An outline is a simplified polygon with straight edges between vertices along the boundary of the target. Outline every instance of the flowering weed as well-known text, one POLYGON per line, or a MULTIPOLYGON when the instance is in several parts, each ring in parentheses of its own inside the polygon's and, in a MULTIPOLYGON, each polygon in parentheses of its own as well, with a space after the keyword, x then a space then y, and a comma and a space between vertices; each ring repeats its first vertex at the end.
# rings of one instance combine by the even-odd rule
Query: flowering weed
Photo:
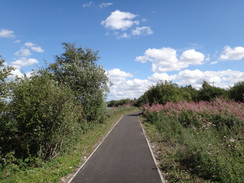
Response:
POLYGON ((165 105, 155 104, 151 105, 147 104, 143 106, 143 114, 145 121, 155 128, 161 135, 160 140, 156 140, 159 146, 161 146, 161 154, 159 157, 162 161, 161 166, 162 170, 166 172, 165 177, 171 182, 188 182, 194 180, 194 182, 244 182, 243 178, 241 175, 244 170, 242 159, 244 155, 243 138, 244 140, 244 103, 238 103, 234 101, 227 101, 217 97, 213 102, 198 102, 200 103, 190 102, 166 103, 165 105))

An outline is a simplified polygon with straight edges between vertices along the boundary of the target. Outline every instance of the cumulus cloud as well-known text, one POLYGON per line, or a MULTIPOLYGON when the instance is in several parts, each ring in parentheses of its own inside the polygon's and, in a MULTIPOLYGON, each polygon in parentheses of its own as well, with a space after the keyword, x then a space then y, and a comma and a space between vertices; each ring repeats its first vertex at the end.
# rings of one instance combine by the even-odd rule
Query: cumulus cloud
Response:
POLYGON ((11 38, 15 37, 14 32, 15 31, 5 29, 1 29, 0 32, 0 37, 7 38, 11 38))
POLYGON ((181 56, 180 58, 181 62, 193 65, 201 65, 203 60, 204 60, 205 56, 201 53, 196 51, 193 49, 185 51, 184 51, 181 56))
POLYGON ((29 47, 30 47, 31 50, 39 53, 44 52, 44 50, 39 46, 35 46, 36 44, 30 42, 26 42, 24 45, 24 46, 29 47))
POLYGON ((148 77, 148 78, 151 82, 156 83, 159 81, 163 81, 168 80, 166 81, 171 81, 177 78, 177 75, 173 74, 175 75, 170 75, 166 73, 154 73, 154 74, 148 77))
POLYGON ((191 84, 192 86, 196 88, 200 88, 202 84, 203 80, 205 80, 211 84, 212 85, 223 88, 228 88, 228 87, 233 85, 233 84, 243 80, 244 76, 244 72, 236 71, 232 70, 228 69, 230 70, 218 71, 208 71, 192 70, 194 71, 188 70, 182 71, 178 73, 178 82, 180 85, 184 85, 191 84))
POLYGON ((232 48, 228 46, 225 46, 223 51, 219 58, 219 60, 223 61, 228 60, 240 60, 244 58, 244 47, 238 47, 232 48))
POLYGON ((38 60, 37 60, 33 58, 29 58, 23 57, 19 59, 16 59, 18 60, 12 62, 11 65, 14 67, 18 69, 22 67, 28 66, 39 63, 38 60))
POLYGON ((203 80, 206 80, 210 84, 219 87, 224 88, 228 88, 239 81, 243 81, 244 76, 244 72, 232 70, 214 71, 200 71, 199 69, 191 70, 184 70, 172 75, 165 73, 154 73, 146 79, 130 79, 133 75, 127 72, 122 71, 119 69, 115 69, 108 71, 110 80, 112 80, 113 84, 110 88, 110 92, 108 96, 108 100, 117 100, 127 98, 131 99, 140 97, 146 91, 153 85, 160 81, 171 81, 178 84, 180 86, 192 85, 194 88, 199 89, 202 87, 203 80))
POLYGON ((205 57, 202 53, 198 52, 193 49, 184 51, 181 55, 179 60, 179 58, 178 58, 176 50, 175 50, 171 48, 164 47, 160 49, 150 48, 146 50, 143 56, 139 56, 135 58, 135 60, 144 63, 148 61, 152 62, 152 71, 155 72, 160 72, 173 71, 180 70, 189 66, 190 65, 199 65, 203 63, 205 57))
POLYGON ((31 55, 32 55, 29 49, 23 48, 19 50, 20 51, 15 52, 15 55, 19 57, 27 57, 31 55))
POLYGON ((31 47, 35 45, 35 44, 30 42, 26 42, 25 44, 24 42, 24 46, 31 47))
POLYGON ((142 35, 149 35, 153 34, 153 32, 150 27, 146 26, 142 26, 144 27, 136 27, 136 29, 133 29, 131 33, 131 35, 137 36, 142 35))
POLYGON ((114 69, 107 71, 109 79, 113 82, 113 84, 110 88, 110 92, 108 96, 108 100, 112 100, 117 99, 115 100, 126 98, 131 98, 129 99, 137 98, 143 94, 149 87, 151 83, 149 80, 145 79, 146 80, 138 79, 130 79, 134 76, 130 73, 126 72, 119 69, 114 69))
MULTIPOLYGON (((139 26, 140 22, 139 20, 135 19, 135 18, 139 16, 129 12, 124 12, 117 10, 113 12, 107 18, 101 22, 101 25, 108 29, 108 30, 113 31, 114 35, 118 38, 127 38, 136 37, 144 35, 150 35, 154 33, 152 29, 148 26, 139 26)), ((143 19, 142 22, 145 22, 146 19, 143 19)))
POLYGON ((127 78, 132 77, 134 76, 130 73, 125 72, 120 70, 120 69, 115 68, 115 69, 110 70, 107 72, 110 80, 113 82, 114 81, 122 81, 123 79, 123 81, 127 78))
POLYGON ((111 100, 116 99, 116 100, 120 99, 129 98, 131 99, 138 98, 148 89, 151 84, 151 82, 146 79, 145 80, 139 79, 133 79, 131 80, 122 80, 118 81, 113 85, 110 87, 109 100, 111 100))
POLYGON ((40 47, 31 47, 32 50, 39 53, 44 52, 44 50, 40 47))
POLYGON ((114 30, 126 30, 131 27, 135 24, 138 24, 138 21, 135 22, 133 19, 138 15, 133 14, 129 12, 122 12, 118 10, 117 10, 113 12, 112 12, 108 18, 107 16, 106 20, 104 20, 100 23, 106 28, 108 28, 114 30))

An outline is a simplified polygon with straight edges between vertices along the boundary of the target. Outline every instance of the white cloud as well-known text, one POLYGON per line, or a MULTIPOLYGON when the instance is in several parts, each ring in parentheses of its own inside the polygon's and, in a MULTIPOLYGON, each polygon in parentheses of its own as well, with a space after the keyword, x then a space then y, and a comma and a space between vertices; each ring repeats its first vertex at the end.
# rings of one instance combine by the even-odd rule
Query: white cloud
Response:
POLYGON ((204 72, 197 69, 198 70, 186 70, 182 71, 177 74, 177 83, 180 85, 186 85, 190 84, 194 87, 198 89, 201 88, 203 81, 204 79, 212 85, 223 88, 227 88, 235 83, 240 82, 238 81, 243 81, 244 76, 244 72, 236 71, 232 70, 216 71, 204 71, 204 72))
POLYGON ((189 66, 190 65, 199 65, 203 63, 205 57, 202 53, 198 52, 193 49, 184 51, 180 57, 180 59, 178 59, 177 53, 175 49, 164 47, 160 49, 150 48, 145 51, 144 56, 139 56, 135 58, 135 60, 144 63, 148 61, 152 62, 152 71, 155 72, 162 72, 180 70, 189 66))
POLYGON ((113 99, 117 100, 127 98, 134 99, 132 98, 137 98, 144 94, 144 92, 148 90, 150 86, 154 85, 161 80, 165 80, 174 82, 181 86, 191 85, 197 89, 200 89, 202 86, 203 80, 205 80, 211 85, 223 88, 228 88, 239 81, 243 81, 244 76, 244 72, 236 71, 232 70, 214 71, 201 71, 197 69, 195 70, 183 70, 176 74, 170 75, 166 73, 155 73, 146 79, 128 79, 131 75, 119 69, 114 69, 111 75, 113 76, 114 85, 110 88, 110 92, 108 96, 108 100, 113 100, 113 99), (121 78, 120 76, 121 73, 121 78))
POLYGON ((14 43, 20 43, 22 41, 20 40, 15 40, 14 43))
POLYGON ((29 49, 21 48, 23 49, 18 50, 20 51, 15 52, 15 55, 19 57, 27 57, 31 55, 31 53, 29 49))
POLYGON ((138 98, 149 88, 152 83, 149 81, 145 79, 146 80, 138 79, 134 79, 132 80, 124 80, 118 81, 111 86, 110 88, 110 92, 108 96, 108 100, 117 99, 115 100, 129 98, 131 99, 138 98))
POLYGON ((128 79, 134 76, 130 73, 123 71, 119 69, 113 69, 108 71, 107 71, 109 79, 113 82, 113 84, 110 88, 110 92, 108 96, 108 100, 110 100, 117 99, 115 100, 126 98, 131 98, 129 99, 137 98, 143 94, 149 87, 151 83, 151 82, 145 79, 146 80, 138 79, 128 79))
POLYGON ((16 59, 18 60, 12 62, 11 65, 14 67, 18 69, 22 67, 28 66, 39 63, 38 60, 37 60, 33 58, 29 58, 23 57, 19 59, 16 59))
POLYGON ((84 9, 86 7, 87 7, 91 6, 93 3, 91 0, 89 3, 83 4, 84 9))
POLYGON ((102 3, 98 6, 101 8, 105 8, 114 4, 110 2, 108 3, 102 3))
POLYGON ((110 80, 113 82, 114 81, 119 81, 124 80, 129 77, 133 77, 134 76, 130 73, 125 72, 120 70, 120 69, 115 68, 115 69, 110 70, 107 72, 110 80))
POLYGON ((147 20, 148 19, 144 18, 143 17, 142 22, 147 22, 147 20))
POLYGON ((11 74, 8 78, 10 79, 14 79, 16 77, 23 77, 24 75, 24 74, 28 77, 30 77, 32 72, 29 72, 23 73, 19 68, 15 68, 15 70, 11 71, 12 76, 11 74))
POLYGON ((24 45, 24 46, 31 47, 35 45, 35 44, 30 42, 26 42, 24 45))
POLYGON ((201 65, 205 57, 202 53, 198 52, 197 52, 193 49, 185 51, 184 51, 181 56, 180 58, 181 62, 182 62, 193 65, 201 65))
POLYGON ((121 34, 122 35, 118 38, 130 38, 130 35, 126 33, 125 33, 121 34))
POLYGON ((131 27, 135 24, 138 24, 138 21, 133 21, 134 18, 138 16, 129 12, 122 12, 118 10, 117 10, 113 12, 112 12, 108 18, 107 16, 106 20, 104 20, 100 23, 106 28, 108 28, 114 30, 126 30, 131 27))
POLYGON ((225 45, 224 50, 221 55, 220 54, 219 60, 223 61, 228 60, 240 60, 244 58, 244 47, 238 47, 232 48, 228 46, 226 46, 225 45))
POLYGON ((14 32, 15 31, 5 29, 1 29, 0 32, 0 37, 8 38, 12 38, 15 37, 14 32))
POLYGON ((30 49, 32 50, 39 53, 44 52, 44 51, 41 47, 37 46, 35 46, 36 44, 30 42, 26 42, 24 45, 24 46, 32 48, 30 49))
POLYGON ((153 32, 150 27, 146 26, 142 26, 144 27, 136 27, 136 29, 133 29, 131 33, 131 34, 135 36, 144 35, 149 35, 153 34, 153 32))
POLYGON ((209 64, 212 65, 219 63, 218 62, 218 61, 214 61, 209 64))
POLYGON ((171 81, 175 79, 176 79, 176 75, 169 75, 166 73, 155 73, 149 77, 147 78, 154 83, 157 83, 159 81, 163 81, 168 80, 166 81, 171 81))
POLYGON ((44 52, 44 50, 40 47, 31 47, 32 50, 39 53, 44 52))
POLYGON ((98 5, 91 1, 90 2, 83 4, 83 8, 89 7, 102 8, 100 9, 105 8, 112 5, 114 4, 110 2, 104 3, 106 2, 103 2, 98 5))

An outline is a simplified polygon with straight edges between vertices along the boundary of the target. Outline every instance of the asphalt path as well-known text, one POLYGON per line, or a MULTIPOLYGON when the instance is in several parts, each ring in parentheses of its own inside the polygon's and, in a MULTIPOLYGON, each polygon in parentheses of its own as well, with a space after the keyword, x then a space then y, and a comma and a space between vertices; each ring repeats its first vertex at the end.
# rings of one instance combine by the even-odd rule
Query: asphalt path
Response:
POLYGON ((70 182, 73 183, 160 183, 162 182, 145 137, 138 118, 138 113, 133 113, 123 117, 117 124, 111 132, 106 138, 103 142, 90 158, 77 173, 70 182))

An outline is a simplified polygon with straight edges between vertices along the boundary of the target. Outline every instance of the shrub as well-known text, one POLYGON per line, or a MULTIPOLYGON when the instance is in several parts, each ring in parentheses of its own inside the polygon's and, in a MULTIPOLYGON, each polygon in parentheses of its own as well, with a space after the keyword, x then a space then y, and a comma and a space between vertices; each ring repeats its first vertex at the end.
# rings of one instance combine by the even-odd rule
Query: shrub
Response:
POLYGON ((61 150, 64 137, 72 136, 74 131, 79 129, 78 123, 81 107, 78 105, 74 105, 74 97, 69 88, 58 86, 49 73, 44 73, 42 74, 35 74, 29 78, 25 77, 17 80, 13 88, 13 95, 11 103, 10 103, 12 115, 12 123, 15 125, 16 131, 14 138, 15 142, 15 147, 14 149, 18 157, 24 157, 33 156, 43 158, 53 157, 61 150))
POLYGON ((236 101, 237 102, 244 102, 244 81, 242 81, 237 83, 232 87, 230 88, 229 92, 230 98, 236 101))

